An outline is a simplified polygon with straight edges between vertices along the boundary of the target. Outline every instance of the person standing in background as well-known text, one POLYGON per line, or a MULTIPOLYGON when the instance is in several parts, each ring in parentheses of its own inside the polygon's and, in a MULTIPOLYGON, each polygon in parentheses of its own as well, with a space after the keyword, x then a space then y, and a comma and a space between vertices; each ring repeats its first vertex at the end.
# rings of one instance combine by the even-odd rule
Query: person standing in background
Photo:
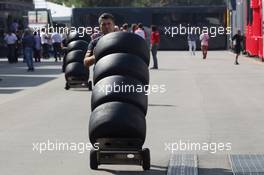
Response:
POLYGON ((16 33, 18 31, 19 25, 17 20, 14 20, 12 24, 11 23, 12 32, 16 33))
POLYGON ((8 31, 8 32, 4 39, 7 44, 8 48, 8 62, 12 64, 13 63, 15 63, 15 58, 16 44, 17 40, 18 40, 15 34, 10 31, 8 31))
POLYGON ((203 31, 203 32, 200 36, 201 45, 201 49, 203 54, 203 59, 206 59, 207 55, 208 47, 209 36, 207 32, 203 31))
POLYGON ((21 32, 19 31, 18 30, 15 34, 17 38, 17 40, 15 46, 15 57, 14 62, 17 63, 18 61, 18 57, 20 56, 21 46, 21 32))
POLYGON ((135 32, 138 28, 137 24, 132 24, 131 28, 131 32, 134 33, 135 33, 135 32))
POLYGON ((41 62, 41 39, 39 31, 38 32, 34 32, 34 38, 35 42, 34 49, 34 54, 35 62, 41 62))
POLYGON ((153 67, 150 69, 158 69, 158 63, 157 56, 157 52, 160 41, 160 34, 157 29, 157 27, 153 25, 151 28, 152 29, 150 41, 151 43, 151 49, 153 61, 153 67))
POLYGON ((188 39, 189 51, 191 55, 195 55, 196 47, 196 35, 192 33, 191 33, 189 34, 188 35, 188 39))
POLYGON ((41 42, 43 51, 42 55, 43 53, 43 58, 46 59, 50 58, 49 57, 49 40, 48 36, 46 32, 46 30, 44 27, 41 31, 40 38, 41 36, 41 42))
POLYGON ((122 26, 122 31, 124 32, 128 32, 128 24, 126 23, 125 22, 122 26))
POLYGON ((243 37, 241 36, 241 32, 242 31, 238 30, 237 34, 236 34, 232 37, 232 41, 236 42, 234 44, 234 50, 236 54, 235 63, 235 65, 239 65, 238 60, 238 56, 240 55, 242 48, 241 44, 243 40, 243 37))
MULTIPOLYGON (((50 55, 53 55, 54 57, 54 52, 53 43, 51 37, 51 36, 54 32, 54 29, 51 28, 48 32, 47 34, 48 38, 48 54, 50 59, 50 55)), ((56 60, 55 61, 56 63, 56 60)))
POLYGON ((116 32, 120 31, 120 30, 119 26, 115 25, 114 28, 114 32, 116 32))
POLYGON ((62 51, 61 46, 62 42, 62 38, 60 34, 56 32, 53 32, 51 36, 52 43, 53 47, 55 62, 59 61, 57 60, 58 56, 60 61, 61 59, 61 49, 62 51))
POLYGON ((146 35, 144 30, 143 29, 143 24, 141 23, 139 23, 137 30, 136 29, 135 34, 139 35, 141 37, 145 40, 146 39, 146 35))
POLYGON ((33 60, 33 50, 35 45, 35 41, 33 35, 32 35, 30 30, 26 28, 24 36, 22 39, 22 43, 25 53, 25 57, 28 68, 28 71, 34 71, 33 60))

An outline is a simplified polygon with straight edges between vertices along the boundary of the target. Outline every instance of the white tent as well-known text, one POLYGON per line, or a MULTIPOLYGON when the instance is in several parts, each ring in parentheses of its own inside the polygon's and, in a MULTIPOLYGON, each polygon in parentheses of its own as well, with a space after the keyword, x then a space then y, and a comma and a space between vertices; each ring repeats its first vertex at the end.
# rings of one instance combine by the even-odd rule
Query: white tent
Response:
POLYGON ((33 1, 34 3, 35 9, 46 9, 47 8, 47 4, 46 0, 35 0, 33 1))
POLYGON ((72 8, 71 8, 61 5, 55 3, 49 2, 45 0, 34 0, 35 8, 36 9, 49 9, 51 12, 51 14, 53 21, 70 21, 72 13, 72 8))
POLYGON ((53 21, 69 21, 71 20, 72 12, 72 8, 71 8, 61 5, 50 2, 47 2, 47 9, 50 9, 51 13, 51 14, 53 21))

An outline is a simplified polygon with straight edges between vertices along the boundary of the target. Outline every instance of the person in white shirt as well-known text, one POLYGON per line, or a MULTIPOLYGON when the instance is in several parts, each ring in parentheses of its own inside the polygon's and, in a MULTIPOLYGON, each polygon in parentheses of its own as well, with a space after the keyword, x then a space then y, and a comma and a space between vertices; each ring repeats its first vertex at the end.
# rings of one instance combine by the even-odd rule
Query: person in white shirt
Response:
POLYGON ((203 32, 200 36, 201 45, 201 49, 203 54, 203 59, 206 59, 207 55, 208 47, 208 42, 210 37, 209 36, 207 32, 203 31, 203 32))
POLYGON ((6 35, 4 39, 7 44, 8 48, 8 55, 7 55, 9 63, 14 63, 16 62, 15 58, 15 54, 16 44, 17 40, 18 40, 15 34, 10 31, 9 31, 7 35, 6 35))
POLYGON ((138 26, 137 30, 135 31, 135 35, 136 34, 143 38, 144 39, 146 39, 146 35, 144 30, 143 29, 143 24, 139 23, 138 26))
POLYGON ((57 62, 57 61, 58 56, 60 61, 61 59, 61 48, 62 48, 61 46, 62 42, 62 38, 60 34, 56 32, 53 32, 51 36, 52 43, 53 47, 54 53, 55 62, 57 62))
POLYGON ((44 59, 48 59, 49 57, 49 38, 47 34, 46 33, 45 29, 44 27, 41 31, 40 38, 41 36, 41 41, 43 52, 43 57, 44 59))
POLYGON ((197 39, 196 35, 192 32, 188 34, 187 39, 188 39, 189 51, 191 55, 195 55, 196 47, 196 39, 197 39))
POLYGON ((39 31, 38 32, 34 32, 34 41, 35 39, 34 54, 35 62, 41 62, 41 39, 39 31))

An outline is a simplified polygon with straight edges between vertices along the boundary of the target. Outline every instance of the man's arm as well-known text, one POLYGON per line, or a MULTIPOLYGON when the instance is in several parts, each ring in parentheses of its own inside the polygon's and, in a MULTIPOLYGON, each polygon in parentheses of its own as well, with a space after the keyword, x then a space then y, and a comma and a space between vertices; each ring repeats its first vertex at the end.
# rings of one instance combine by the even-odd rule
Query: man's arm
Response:
POLYGON ((91 50, 88 50, 85 56, 84 60, 84 64, 87 68, 88 67, 92 66, 95 62, 95 57, 91 50))
POLYGON ((84 59, 84 66, 90 68, 88 67, 92 66, 95 62, 94 50, 96 46, 97 40, 93 40, 89 43, 87 52, 84 59))

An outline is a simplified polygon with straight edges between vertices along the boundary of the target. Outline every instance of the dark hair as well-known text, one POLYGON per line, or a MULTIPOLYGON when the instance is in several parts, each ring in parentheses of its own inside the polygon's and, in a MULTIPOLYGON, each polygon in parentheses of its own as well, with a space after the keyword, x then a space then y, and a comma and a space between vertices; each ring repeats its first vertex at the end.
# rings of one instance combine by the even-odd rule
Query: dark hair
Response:
POLYGON ((143 24, 141 23, 139 23, 138 26, 139 28, 143 28, 143 24))
POLYGON ((131 29, 133 33, 137 28, 138 27, 137 24, 132 24, 131 29))
POLYGON ((100 25, 103 19, 111 19, 114 23, 114 18, 112 14, 108 13, 104 13, 102 14, 101 14, 98 20, 99 25, 100 25))
POLYGON ((157 26, 153 25, 152 24, 151 28, 153 32, 157 31, 157 26))
POLYGON ((31 33, 30 29, 25 29, 24 33, 24 37, 25 36, 31 35, 31 33))
POLYGON ((128 28, 128 24, 126 23, 125 22, 122 26, 123 29, 127 30, 128 28))

